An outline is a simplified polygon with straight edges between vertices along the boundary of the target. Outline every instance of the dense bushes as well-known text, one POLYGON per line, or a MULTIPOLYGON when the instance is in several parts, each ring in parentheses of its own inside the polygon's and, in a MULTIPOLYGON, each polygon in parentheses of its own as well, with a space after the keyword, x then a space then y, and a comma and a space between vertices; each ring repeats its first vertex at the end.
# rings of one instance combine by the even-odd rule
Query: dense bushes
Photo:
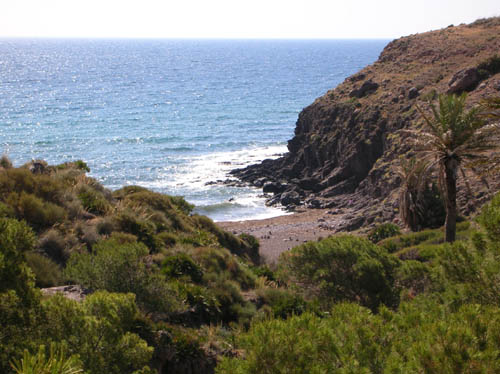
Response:
POLYGON ((85 164, 69 163, 59 167, 43 166, 41 174, 32 174, 27 168, 17 169, 5 164, 0 170, 0 357, 0 372, 10 374, 22 364, 41 367, 57 361, 92 374, 108 373, 211 372, 220 357, 225 357, 216 369, 218 373, 478 373, 499 373, 500 277, 500 194, 484 207, 478 221, 483 228, 469 222, 459 223, 458 243, 444 245, 440 229, 401 235, 394 225, 382 225, 372 232, 369 240, 345 234, 299 246, 283 254, 276 267, 259 266, 258 241, 250 235, 235 236, 220 229, 206 217, 186 215, 192 208, 181 198, 172 198, 133 185, 111 193, 85 174, 85 164), (94 292, 78 302, 59 296, 42 298, 36 286, 59 285, 74 281, 94 292), (50 210, 61 213, 45 222, 40 217, 53 215, 50 210), (91 198, 82 198, 81 192, 89 193, 91 198))
POLYGON ((112 292, 134 293, 137 297, 137 303, 148 312, 165 313, 170 314, 178 311, 182 306, 182 301, 178 299, 175 292, 162 277, 159 271, 148 267, 146 262, 148 253, 148 248, 141 243, 134 242, 128 243, 120 243, 119 238, 112 238, 98 243, 94 245, 92 253, 74 253, 69 260, 65 272, 66 276, 77 283, 94 290, 106 290, 112 292))
POLYGON ((498 346, 500 315, 500 309, 471 305, 463 306, 457 312, 452 312, 428 299, 423 299, 418 302, 402 304, 398 313, 385 310, 378 315, 371 314, 368 310, 353 304, 338 304, 330 312, 330 317, 323 318, 307 313, 284 320, 269 320, 254 325, 249 331, 238 338, 238 345, 246 351, 243 358, 224 358, 217 370, 217 374, 300 373, 407 373, 411 374, 426 373, 494 373, 500 370, 499 350, 498 346))
POLYGON ((381 304, 392 306, 397 305, 399 293, 394 282, 394 274, 399 264, 398 260, 366 239, 350 236, 338 236, 328 238, 318 242, 309 242, 297 247, 281 256, 282 271, 290 275, 290 281, 298 283, 311 293, 317 296, 327 305, 344 300, 355 301, 374 310, 381 304))
POLYGON ((376 243, 377 243, 384 239, 400 234, 400 230, 398 226, 394 224, 390 223, 387 223, 379 225, 369 232, 368 237, 367 237, 371 242, 376 243))
MULTIPOLYGON (((426 262, 402 261, 395 269, 395 281, 403 290, 403 302, 393 310, 380 305, 376 315, 356 304, 336 304, 323 315, 307 313, 284 320, 271 319, 253 324, 249 331, 238 338, 237 346, 246 353, 240 357, 225 357, 217 369, 217 373, 331 373, 407 373, 411 374, 430 373, 495 373, 500 371, 500 349, 498 343, 500 336, 500 307, 498 295, 500 291, 500 253, 496 234, 498 229, 496 218, 500 213, 499 194, 491 203, 485 206, 479 220, 484 226, 486 232, 471 232, 469 225, 462 224, 462 230, 470 235, 468 240, 451 244, 435 244, 433 256, 428 257, 426 262)), ((336 253, 333 269, 338 272, 337 262, 356 250, 330 249, 350 241, 338 236, 335 242, 322 249, 318 242, 296 248, 283 260, 289 265, 292 261, 292 275, 299 273, 307 286, 315 285, 321 291, 333 278, 326 278, 332 262, 324 253, 336 253)), ((432 236, 430 231, 420 234, 412 234, 407 238, 403 235, 397 240, 410 243, 419 251, 432 236)), ((356 247, 355 242, 350 242, 350 247, 356 247)))

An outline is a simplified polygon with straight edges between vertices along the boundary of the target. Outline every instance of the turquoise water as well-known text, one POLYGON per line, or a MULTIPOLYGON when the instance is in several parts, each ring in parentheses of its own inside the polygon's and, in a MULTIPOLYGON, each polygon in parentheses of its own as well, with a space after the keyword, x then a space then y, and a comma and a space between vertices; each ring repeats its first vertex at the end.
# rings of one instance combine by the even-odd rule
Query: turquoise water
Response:
POLYGON ((211 181, 226 178, 229 170, 286 152, 286 143, 293 135, 296 119, 301 109, 352 74, 376 59, 387 41, 376 40, 322 41, 194 40, 37 40, 0 40, 0 152, 6 153, 17 166, 29 160, 41 158, 53 164, 83 158, 89 165, 93 176, 112 189, 131 184, 144 186, 160 192, 183 196, 198 207, 198 211, 217 220, 231 220, 269 217, 283 212, 264 206, 259 190, 206 184, 211 181))

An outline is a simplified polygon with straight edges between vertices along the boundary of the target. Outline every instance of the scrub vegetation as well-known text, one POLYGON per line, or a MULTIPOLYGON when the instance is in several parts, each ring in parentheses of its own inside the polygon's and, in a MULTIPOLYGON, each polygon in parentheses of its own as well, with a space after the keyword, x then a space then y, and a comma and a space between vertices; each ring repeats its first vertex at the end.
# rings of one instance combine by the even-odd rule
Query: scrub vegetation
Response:
POLYGON ((165 196, 134 185, 113 192, 86 175, 88 167, 82 162, 51 166, 42 163, 35 172, 32 163, 16 168, 5 158, 0 171, 0 371, 7 373, 307 373, 456 373, 497 372, 500 368, 500 306, 498 295, 500 288, 500 193, 494 197, 474 220, 457 223, 456 242, 447 244, 441 228, 403 234, 394 224, 381 224, 364 237, 353 235, 337 235, 315 242, 304 243, 283 254, 274 268, 259 263, 258 240, 248 235, 237 237, 218 228, 209 218, 191 214, 192 207, 181 198, 165 196), (42 287, 62 286, 76 283, 86 291, 83 299, 61 294, 49 295, 42 287))

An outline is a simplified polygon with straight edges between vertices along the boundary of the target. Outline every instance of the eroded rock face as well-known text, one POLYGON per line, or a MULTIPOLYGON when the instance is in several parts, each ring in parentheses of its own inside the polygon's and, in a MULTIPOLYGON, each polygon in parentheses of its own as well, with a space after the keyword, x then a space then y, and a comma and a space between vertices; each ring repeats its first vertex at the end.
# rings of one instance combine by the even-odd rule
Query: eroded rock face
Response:
MULTIPOLYGON (((498 95, 499 74, 492 76, 481 83, 481 89, 475 89, 479 81, 476 66, 500 51, 500 18, 493 18, 476 24, 460 26, 402 38, 389 43, 376 62, 352 76, 299 113, 294 136, 288 143, 288 153, 276 160, 265 160, 260 164, 233 171, 234 175, 247 183, 258 185, 264 180, 268 183, 278 183, 286 189, 273 191, 268 203, 289 205, 304 204, 313 208, 349 207, 358 213, 342 225, 347 231, 397 217, 397 190, 400 182, 394 170, 400 156, 408 153, 411 148, 405 130, 419 124, 421 120, 417 107, 428 108, 428 100, 440 93, 470 91, 467 103, 472 104, 485 97, 498 95)), ((499 188, 498 180, 490 183, 493 190, 499 188)), ((474 185, 475 191, 482 191, 480 185, 474 185)))

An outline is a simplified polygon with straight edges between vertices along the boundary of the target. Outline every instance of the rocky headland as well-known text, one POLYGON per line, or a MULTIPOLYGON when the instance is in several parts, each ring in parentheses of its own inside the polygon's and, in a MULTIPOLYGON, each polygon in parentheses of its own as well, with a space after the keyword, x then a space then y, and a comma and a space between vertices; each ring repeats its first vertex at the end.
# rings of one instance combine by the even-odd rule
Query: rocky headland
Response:
MULTIPOLYGON (((445 29, 407 36, 390 42, 381 53, 377 61, 349 77, 345 81, 316 100, 299 114, 294 136, 288 143, 288 152, 277 160, 265 160, 261 163, 232 171, 233 175, 243 182, 262 188, 268 196, 268 204, 284 206, 291 210, 306 208, 319 208, 341 213, 348 212, 331 231, 350 231, 392 220, 398 220, 398 189, 400 180, 394 170, 400 156, 412 153, 406 129, 414 128, 422 122, 417 107, 428 109, 428 102, 439 94, 468 92, 468 104, 472 105, 487 97, 500 95, 500 17, 477 20, 469 25, 450 26, 445 29)), ((472 181, 473 200, 464 194, 458 197, 462 214, 471 213, 499 188, 498 177, 490 180, 489 190, 480 183, 472 181)))

